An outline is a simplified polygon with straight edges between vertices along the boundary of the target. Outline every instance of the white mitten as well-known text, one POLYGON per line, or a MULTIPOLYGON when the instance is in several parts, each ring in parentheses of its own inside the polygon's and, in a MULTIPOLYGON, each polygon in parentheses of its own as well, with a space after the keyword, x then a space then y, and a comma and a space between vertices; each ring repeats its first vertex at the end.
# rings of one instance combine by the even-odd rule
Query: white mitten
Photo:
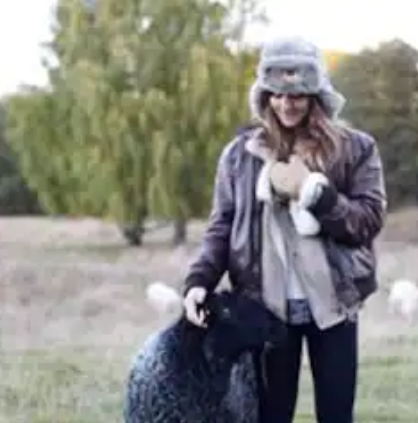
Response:
POLYGON ((289 207, 289 211, 296 229, 299 234, 303 236, 313 236, 318 234, 320 230, 320 225, 316 218, 307 210, 301 207, 296 201, 292 201, 289 207))

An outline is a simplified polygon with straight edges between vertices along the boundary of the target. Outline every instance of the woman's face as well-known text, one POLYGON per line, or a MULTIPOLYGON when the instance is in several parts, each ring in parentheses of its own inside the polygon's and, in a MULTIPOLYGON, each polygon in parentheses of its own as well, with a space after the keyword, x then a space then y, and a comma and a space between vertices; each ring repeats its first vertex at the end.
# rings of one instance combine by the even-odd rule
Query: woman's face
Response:
POLYGON ((291 95, 287 94, 283 95, 276 95, 272 94, 269 98, 269 103, 283 127, 291 129, 297 127, 309 113, 310 99, 307 95, 291 95))

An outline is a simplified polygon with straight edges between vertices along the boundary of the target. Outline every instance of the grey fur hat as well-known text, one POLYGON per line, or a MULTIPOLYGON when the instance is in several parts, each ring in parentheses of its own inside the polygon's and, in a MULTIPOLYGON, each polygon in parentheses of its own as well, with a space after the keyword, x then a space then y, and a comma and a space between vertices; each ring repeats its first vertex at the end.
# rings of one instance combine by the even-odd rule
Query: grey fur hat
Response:
POLYGON ((250 90, 249 98, 251 111, 254 117, 261 119, 262 112, 261 97, 262 93, 267 91, 277 94, 312 94, 318 96, 320 102, 328 116, 336 118, 344 106, 345 100, 342 94, 335 90, 331 83, 324 59, 320 51, 316 46, 302 38, 296 37, 290 37, 273 40, 265 44, 261 52, 255 81, 250 90))

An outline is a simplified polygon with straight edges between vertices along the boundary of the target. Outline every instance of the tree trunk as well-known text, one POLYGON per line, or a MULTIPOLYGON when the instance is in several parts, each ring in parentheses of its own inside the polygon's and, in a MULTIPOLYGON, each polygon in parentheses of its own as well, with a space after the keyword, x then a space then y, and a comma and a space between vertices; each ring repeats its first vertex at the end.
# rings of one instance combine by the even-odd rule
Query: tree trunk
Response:
POLYGON ((138 223, 134 223, 130 224, 129 223, 121 225, 121 230, 123 235, 125 239, 131 247, 132 246, 139 247, 143 245, 143 236, 145 231, 142 223, 136 222, 138 223))
POLYGON ((187 221, 183 219, 179 218, 174 221, 173 224, 174 233, 173 234, 173 245, 175 246, 179 246, 185 244, 187 240, 187 221))
POLYGON ((139 211, 137 217, 136 222, 126 223, 121 225, 121 230, 124 237, 127 241, 130 246, 138 247, 143 246, 143 238, 146 230, 145 225, 145 221, 147 217, 148 210, 146 205, 143 205, 142 210, 139 211))

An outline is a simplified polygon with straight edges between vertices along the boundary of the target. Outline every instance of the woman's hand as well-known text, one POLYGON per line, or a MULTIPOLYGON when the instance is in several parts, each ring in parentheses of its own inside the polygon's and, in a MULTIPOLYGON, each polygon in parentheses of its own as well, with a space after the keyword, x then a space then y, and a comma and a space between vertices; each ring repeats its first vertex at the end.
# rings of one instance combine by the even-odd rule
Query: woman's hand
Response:
POLYGON ((185 298, 183 302, 186 314, 186 318, 192 323, 197 326, 204 327, 206 326, 205 321, 205 314, 203 310, 199 310, 199 306, 203 304, 206 298, 207 294, 207 290, 202 287, 192 287, 187 293, 185 298))

